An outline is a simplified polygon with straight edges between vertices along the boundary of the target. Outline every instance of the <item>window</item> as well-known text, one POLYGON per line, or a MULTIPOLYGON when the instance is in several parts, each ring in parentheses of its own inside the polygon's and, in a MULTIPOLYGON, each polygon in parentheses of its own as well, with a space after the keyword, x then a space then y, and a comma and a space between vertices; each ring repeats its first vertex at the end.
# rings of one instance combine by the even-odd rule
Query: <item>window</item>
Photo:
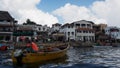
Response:
POLYGON ((70 27, 73 28, 73 26, 70 27))
POLYGON ((70 32, 68 32, 68 36, 70 36, 70 32))
POLYGON ((79 27, 80 25, 81 24, 77 24, 75 25, 79 27))
POLYGON ((70 33, 73 35, 74 35, 74 32, 70 33))
POLYGON ((82 28, 83 27, 87 26, 85 24, 81 24, 82 28))
POLYGON ((38 29, 41 30, 41 28, 38 29))
POLYGON ((83 32, 80 30, 76 32, 81 33, 83 32))
POLYGON ((70 26, 67 27, 70 28, 70 26))
POLYGON ((83 33, 86 33, 86 31, 83 31, 83 33))
POLYGON ((82 33, 82 31, 79 31, 79 33, 82 33))
POLYGON ((91 24, 87 24, 87 27, 90 28, 91 28, 91 24))
POLYGON ((43 28, 43 31, 45 31, 45 28, 43 28))
POLYGON ((88 31, 85 32, 88 33, 88 31))

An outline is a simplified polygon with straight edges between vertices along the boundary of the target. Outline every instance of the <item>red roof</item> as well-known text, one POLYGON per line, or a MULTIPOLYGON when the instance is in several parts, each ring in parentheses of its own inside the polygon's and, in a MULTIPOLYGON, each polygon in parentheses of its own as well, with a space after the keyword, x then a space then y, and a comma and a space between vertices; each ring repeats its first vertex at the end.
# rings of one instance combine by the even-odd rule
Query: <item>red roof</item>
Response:
POLYGON ((84 31, 95 31, 93 29, 87 28, 78 28, 75 30, 79 31, 83 30, 84 31))

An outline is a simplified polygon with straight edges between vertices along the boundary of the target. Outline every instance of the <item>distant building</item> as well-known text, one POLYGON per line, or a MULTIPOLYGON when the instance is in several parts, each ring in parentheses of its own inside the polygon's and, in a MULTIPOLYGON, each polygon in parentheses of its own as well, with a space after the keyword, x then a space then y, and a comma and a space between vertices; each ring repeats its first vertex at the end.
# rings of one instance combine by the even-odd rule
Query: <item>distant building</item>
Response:
POLYGON ((107 24, 98 24, 99 27, 100 25, 100 30, 104 30, 107 26, 107 24))
POLYGON ((80 20, 82 21, 78 21, 74 22, 74 24, 76 28, 76 40, 87 41, 95 41, 95 36, 93 28, 94 23, 90 21, 80 20))
POLYGON ((52 27, 52 32, 56 31, 57 32, 58 30, 58 33, 61 27, 61 24, 57 23, 55 24, 53 24, 52 27))
POLYGON ((38 24, 28 24, 22 25, 18 24, 20 25, 15 25, 17 26, 16 30, 13 35, 16 36, 17 40, 18 43, 21 39, 22 38, 26 39, 25 38, 33 39, 37 39, 42 37, 46 38, 44 37, 48 36, 48 34, 50 27, 49 27, 46 25, 43 26, 38 24))
POLYGON ((35 31, 36 27, 35 25, 17 25, 16 31, 15 31, 13 35, 16 36, 17 40, 17 42, 22 41, 23 41, 27 38, 31 39, 37 36, 36 29, 35 31))
POLYGON ((104 41, 108 38, 107 37, 105 34, 104 30, 107 26, 107 24, 95 24, 94 23, 93 28, 95 32, 95 39, 96 43, 98 40, 103 41, 104 41))
POLYGON ((0 40, 13 41, 13 35, 14 27, 16 22, 12 16, 6 11, 0 11, 0 40))
POLYGON ((94 23, 93 28, 96 32, 104 30, 107 26, 107 24, 95 24, 94 23))
POLYGON ((80 20, 82 21, 77 21, 70 24, 66 24, 62 26, 60 32, 63 32, 66 36, 66 40, 73 40, 71 39, 76 40, 85 41, 83 42, 88 41, 94 41, 95 40, 95 36, 93 28, 93 25, 94 23, 90 21, 80 20))
POLYGON ((74 40, 75 40, 75 29, 74 24, 71 24, 67 23, 65 24, 61 27, 60 32, 65 34, 66 40, 71 40, 69 39, 74 40))
POLYGON ((44 38, 48 37, 48 35, 50 31, 50 27, 46 26, 48 25, 41 26, 43 25, 36 25, 36 30, 38 38, 42 39, 40 38, 44 37, 44 38))
POLYGON ((105 34, 110 36, 111 38, 116 39, 120 39, 120 28, 116 27, 112 26, 114 27, 106 27, 105 30, 105 34))

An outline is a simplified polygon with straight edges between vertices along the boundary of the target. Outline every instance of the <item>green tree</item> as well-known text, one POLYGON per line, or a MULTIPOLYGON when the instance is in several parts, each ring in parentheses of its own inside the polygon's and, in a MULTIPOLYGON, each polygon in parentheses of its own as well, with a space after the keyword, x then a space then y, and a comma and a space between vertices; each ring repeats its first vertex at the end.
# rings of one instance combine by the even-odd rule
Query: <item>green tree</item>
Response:
POLYGON ((31 19, 27 19, 25 24, 24 22, 23 25, 27 25, 27 24, 31 25, 35 25, 36 23, 35 22, 30 20, 31 19))

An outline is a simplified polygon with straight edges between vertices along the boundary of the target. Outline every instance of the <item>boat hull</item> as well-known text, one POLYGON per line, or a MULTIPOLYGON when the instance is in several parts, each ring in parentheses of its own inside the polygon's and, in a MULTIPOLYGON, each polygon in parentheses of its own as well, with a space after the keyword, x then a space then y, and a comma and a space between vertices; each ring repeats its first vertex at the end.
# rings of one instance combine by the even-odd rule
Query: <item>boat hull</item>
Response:
MULTIPOLYGON (((60 58, 66 55, 66 53, 69 47, 66 48, 66 49, 54 52, 47 52, 33 53, 27 53, 22 59, 22 63, 33 63, 46 61, 55 59, 60 58)), ((17 62, 16 58, 12 55, 12 57, 13 63, 17 63, 17 62)))

